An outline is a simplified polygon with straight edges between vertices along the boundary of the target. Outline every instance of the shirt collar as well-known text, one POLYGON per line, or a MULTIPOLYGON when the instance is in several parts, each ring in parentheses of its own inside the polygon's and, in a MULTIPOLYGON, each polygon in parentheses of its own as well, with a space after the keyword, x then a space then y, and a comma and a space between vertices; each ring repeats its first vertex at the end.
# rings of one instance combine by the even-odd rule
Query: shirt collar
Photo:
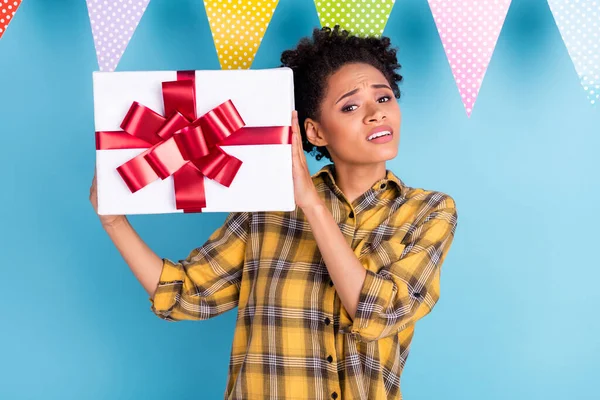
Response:
MULTIPOLYGON (((375 182, 374 183, 371 188, 375 191, 380 191, 388 188, 388 186, 395 186, 398 190, 401 195, 405 186, 402 180, 398 177, 390 170, 386 168, 386 177, 375 182)), ((313 175, 313 177, 321 177, 329 184, 332 189, 336 186, 334 175, 334 169, 335 167, 333 163, 323 166, 318 172, 313 175)))

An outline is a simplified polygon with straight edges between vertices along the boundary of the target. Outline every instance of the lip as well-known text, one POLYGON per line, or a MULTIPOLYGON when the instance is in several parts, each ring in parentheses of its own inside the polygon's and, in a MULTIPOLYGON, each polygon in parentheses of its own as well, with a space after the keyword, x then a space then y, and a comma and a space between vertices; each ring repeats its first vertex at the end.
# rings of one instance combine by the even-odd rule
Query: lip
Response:
POLYGON ((369 137, 374 134, 377 133, 384 131, 389 131, 391 134, 392 137, 394 134, 393 130, 390 126, 386 125, 382 125, 377 127, 376 127, 369 132, 366 136, 365 138, 367 141, 369 137))

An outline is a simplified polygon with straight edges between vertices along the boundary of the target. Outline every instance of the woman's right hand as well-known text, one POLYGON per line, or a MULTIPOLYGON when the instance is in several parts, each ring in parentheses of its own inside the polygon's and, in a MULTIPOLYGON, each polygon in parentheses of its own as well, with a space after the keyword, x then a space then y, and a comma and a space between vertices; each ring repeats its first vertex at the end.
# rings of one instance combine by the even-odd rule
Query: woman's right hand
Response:
MULTIPOLYGON (((123 215, 97 215, 99 216, 102 226, 105 227, 113 226, 117 223, 124 221, 127 218, 123 215)), ((90 201, 94 209, 94 211, 98 214, 97 183, 96 172, 95 170, 92 184, 90 190, 90 201)))

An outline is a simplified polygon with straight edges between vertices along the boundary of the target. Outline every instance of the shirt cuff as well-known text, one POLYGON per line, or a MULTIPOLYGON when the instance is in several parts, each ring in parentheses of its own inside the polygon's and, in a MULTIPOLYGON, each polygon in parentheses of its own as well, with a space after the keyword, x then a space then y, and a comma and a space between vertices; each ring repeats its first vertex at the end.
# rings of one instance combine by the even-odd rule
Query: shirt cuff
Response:
POLYGON ((157 287, 153 297, 148 298, 151 304, 151 310, 158 316, 164 319, 168 319, 171 312, 177 303, 181 293, 185 277, 185 272, 181 264, 173 262, 167 259, 163 258, 163 264, 157 287))
POLYGON ((385 284, 391 285, 392 289, 394 284, 392 281, 385 279, 378 274, 370 270, 366 270, 366 275, 360 293, 357 308, 354 319, 352 319, 344 307, 341 308, 340 323, 340 333, 349 334, 359 341, 364 341, 375 340, 377 337, 377 333, 372 325, 376 324, 373 320, 373 315, 383 310, 384 304, 378 304, 389 297, 382 294, 382 289, 385 284))

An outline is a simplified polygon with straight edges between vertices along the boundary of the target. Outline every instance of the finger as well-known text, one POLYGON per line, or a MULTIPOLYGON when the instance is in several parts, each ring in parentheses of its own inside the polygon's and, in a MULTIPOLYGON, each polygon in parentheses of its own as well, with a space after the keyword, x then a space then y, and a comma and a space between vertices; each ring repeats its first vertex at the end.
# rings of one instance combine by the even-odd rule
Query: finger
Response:
POLYGON ((291 136, 292 142, 291 141, 292 149, 292 155, 294 159, 296 155, 297 140, 296 139, 297 135, 295 131, 294 132, 293 123, 292 125, 292 138, 291 136))
POLYGON ((297 145, 296 136, 294 133, 292 136, 292 167, 294 170, 297 163, 297 145))
POLYGON ((293 151, 293 161, 301 168, 304 164, 302 158, 304 154, 303 150, 302 139, 298 119, 298 115, 297 110, 293 110, 292 115, 293 151))
POLYGON ((301 162, 302 152, 303 152, 301 136, 299 132, 295 135, 296 147, 296 157, 298 157, 299 164, 301 162))
POLYGON ((292 124, 292 137, 293 157, 297 157, 299 153, 298 147, 301 147, 301 142, 299 138, 300 135, 298 131, 298 126, 297 124, 293 119, 292 124))
POLYGON ((298 114, 296 110, 293 110, 292 115, 292 129, 293 133, 298 134, 299 132, 298 114))
POLYGON ((300 158, 303 153, 303 151, 302 138, 298 121, 298 115, 296 110, 294 110, 293 115, 293 131, 295 138, 294 138, 296 142, 296 150, 298 157, 299 155, 300 158))

